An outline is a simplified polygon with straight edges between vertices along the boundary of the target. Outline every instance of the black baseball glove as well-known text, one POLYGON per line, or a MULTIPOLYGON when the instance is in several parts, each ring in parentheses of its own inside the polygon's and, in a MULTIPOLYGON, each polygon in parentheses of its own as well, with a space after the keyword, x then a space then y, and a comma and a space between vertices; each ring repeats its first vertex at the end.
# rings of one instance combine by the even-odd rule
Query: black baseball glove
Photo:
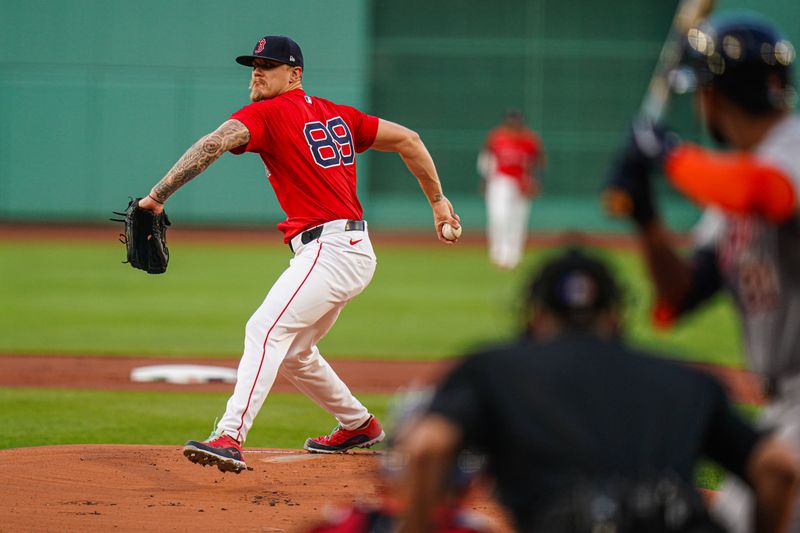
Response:
POLYGON ((158 214, 138 206, 140 198, 135 198, 129 202, 125 212, 114 212, 114 214, 124 217, 124 219, 110 219, 124 223, 124 234, 120 234, 120 241, 127 246, 127 261, 132 267, 143 270, 151 274, 164 273, 168 267, 169 256, 166 239, 166 229, 171 224, 165 212, 158 214))
POLYGON ((677 135, 663 127, 645 119, 638 119, 633 122, 625 147, 616 156, 603 192, 603 200, 607 212, 614 216, 628 216, 641 227, 657 217, 656 207, 653 201, 651 182, 651 175, 654 170, 662 165, 666 157, 680 143, 677 135))

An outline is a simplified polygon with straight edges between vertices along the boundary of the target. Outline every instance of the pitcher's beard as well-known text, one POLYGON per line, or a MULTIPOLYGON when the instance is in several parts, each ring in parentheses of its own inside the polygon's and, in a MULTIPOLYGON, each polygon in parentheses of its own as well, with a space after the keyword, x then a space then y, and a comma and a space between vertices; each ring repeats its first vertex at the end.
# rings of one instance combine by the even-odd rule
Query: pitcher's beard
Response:
POLYGON ((264 95, 260 92, 258 87, 251 81, 249 86, 250 90, 249 96, 252 102, 256 102, 264 100, 264 95))

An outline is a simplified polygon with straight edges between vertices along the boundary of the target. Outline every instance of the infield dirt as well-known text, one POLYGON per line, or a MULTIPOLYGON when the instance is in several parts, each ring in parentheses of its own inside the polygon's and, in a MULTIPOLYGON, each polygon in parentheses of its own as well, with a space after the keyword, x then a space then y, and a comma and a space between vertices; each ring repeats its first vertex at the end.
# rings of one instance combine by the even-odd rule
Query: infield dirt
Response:
MULTIPOLYGON (((246 459, 253 470, 238 474, 222 474, 215 468, 203 468, 186 460, 178 447, 103 445, 74 445, 4 450, 0 451, 0 468, 5 476, 0 488, 0 531, 18 532, 41 531, 217 531, 292 532, 303 531, 340 506, 377 500, 387 490, 377 474, 380 453, 367 451, 337 455, 318 455, 295 450, 246 450, 246 459)), ((488 516, 497 531, 511 531, 501 511, 487 496, 485 489, 479 487, 468 501, 467 507, 488 516)))

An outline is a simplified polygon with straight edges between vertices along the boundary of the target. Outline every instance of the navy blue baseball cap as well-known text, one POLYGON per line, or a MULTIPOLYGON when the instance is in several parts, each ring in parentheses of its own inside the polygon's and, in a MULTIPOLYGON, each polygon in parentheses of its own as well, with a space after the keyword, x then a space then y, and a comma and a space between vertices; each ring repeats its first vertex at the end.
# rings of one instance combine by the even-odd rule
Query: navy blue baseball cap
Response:
POLYGON ((252 55, 244 55, 236 57, 236 62, 245 66, 252 67, 254 60, 258 58, 272 60, 292 66, 303 67, 303 58, 301 50, 298 44, 290 38, 285 36, 265 36, 258 41, 253 50, 252 55))
POLYGON ((554 312, 573 325, 580 325, 590 322, 599 312, 609 310, 619 306, 621 299, 621 291, 610 270, 602 261, 587 254, 578 248, 571 248, 561 255, 549 260, 536 275, 530 287, 529 304, 535 304, 554 312))

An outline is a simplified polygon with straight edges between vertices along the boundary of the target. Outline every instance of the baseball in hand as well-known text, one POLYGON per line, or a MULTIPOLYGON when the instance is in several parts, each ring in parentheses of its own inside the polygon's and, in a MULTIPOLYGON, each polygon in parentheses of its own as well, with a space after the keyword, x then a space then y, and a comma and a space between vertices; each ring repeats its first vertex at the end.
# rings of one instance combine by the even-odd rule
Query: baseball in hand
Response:
POLYGON ((462 235, 462 229, 460 225, 458 228, 454 228, 448 223, 444 223, 442 227, 442 234, 445 239, 452 241, 456 240, 462 235))

